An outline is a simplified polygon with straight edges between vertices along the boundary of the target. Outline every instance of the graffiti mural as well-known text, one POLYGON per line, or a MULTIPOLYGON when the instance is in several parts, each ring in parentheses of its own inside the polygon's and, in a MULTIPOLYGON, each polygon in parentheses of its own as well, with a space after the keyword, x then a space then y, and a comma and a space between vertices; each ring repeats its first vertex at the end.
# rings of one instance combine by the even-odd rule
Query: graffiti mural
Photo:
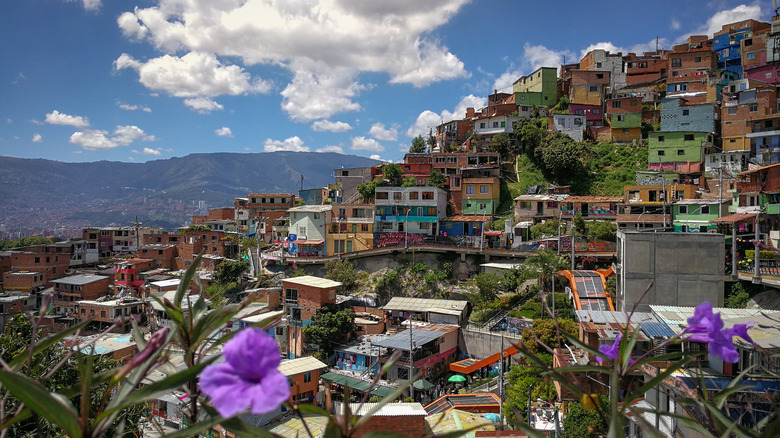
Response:
POLYGON ((395 232, 391 233, 376 233, 374 236, 374 248, 382 248, 399 246, 410 245, 418 245, 423 243, 425 235, 412 233, 408 234, 401 232, 395 232))

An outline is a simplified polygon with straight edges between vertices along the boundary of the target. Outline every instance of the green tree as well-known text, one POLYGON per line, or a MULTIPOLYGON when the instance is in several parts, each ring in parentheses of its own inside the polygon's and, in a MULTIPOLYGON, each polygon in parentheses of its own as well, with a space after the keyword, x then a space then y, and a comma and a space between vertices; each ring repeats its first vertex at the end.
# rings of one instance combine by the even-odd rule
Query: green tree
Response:
POLYGON ((543 248, 536 251, 535 256, 527 258, 525 262, 520 266, 525 272, 526 278, 537 278, 540 286, 543 290, 547 280, 551 277, 553 272, 569 268, 569 264, 566 257, 558 254, 554 251, 548 248, 543 248))
MULTIPOLYGON (((608 425, 596 410, 586 411, 581 403, 575 402, 569 405, 568 411, 562 425, 563 438, 582 438, 593 437, 601 435, 606 435, 608 430, 608 425)), ((601 412, 610 413, 610 403, 607 397, 601 395, 599 398, 599 408, 601 412)))
POLYGON ((524 153, 533 159, 535 149, 540 145, 542 140, 547 133, 547 119, 540 119, 523 117, 518 120, 514 127, 514 137, 519 140, 520 149, 519 151, 524 153))
POLYGON ((587 157, 588 149, 584 143, 576 142, 567 135, 561 132, 553 132, 546 136, 541 142, 534 152, 535 160, 549 179, 561 184, 568 184, 585 173, 584 159, 587 157))
POLYGON ((426 142, 422 135, 418 135, 418 136, 412 139, 411 147, 409 149, 409 153, 413 154, 424 153, 426 152, 426 142))
POLYGON ((481 303, 486 303, 496 299, 502 287, 502 282, 500 277, 494 274, 480 273, 475 278, 475 283, 478 290, 478 298, 481 303))
POLYGON ((373 203, 376 187, 380 186, 384 182, 380 179, 376 179, 364 184, 359 184, 356 189, 361 196, 363 203, 373 203))
POLYGON ((560 230, 560 223, 557 218, 553 218, 532 226, 530 230, 532 239, 536 240, 551 237, 556 237, 564 230, 560 230))
POLYGON ((334 281, 342 282, 341 290, 348 292, 353 290, 357 285, 357 272, 352 262, 345 258, 343 259, 335 259, 327 261, 324 266, 327 272, 325 277, 334 281))
POLYGON ((400 165, 395 163, 390 164, 383 165, 383 175, 389 186, 397 187, 402 185, 403 179, 403 173, 402 169, 400 165))
POLYGON ((46 238, 39 236, 30 236, 28 237, 23 237, 16 241, 4 240, 0 241, 0 250, 30 246, 36 245, 49 244, 53 243, 53 239, 46 238))
POLYGON ((428 152, 432 152, 433 150, 436 146, 436 139, 434 135, 433 134, 432 129, 429 129, 429 133, 427 139, 428 152))
POLYGON ((538 339, 545 345, 551 348, 561 348, 566 344, 566 340, 562 333, 567 333, 572 336, 577 336, 578 332, 578 326, 576 322, 570 319, 558 319, 557 321, 549 319, 538 319, 533 322, 531 329, 523 331, 521 338, 522 344, 531 352, 535 354, 547 352, 547 350, 535 340, 538 339), (561 330, 560 334, 555 326, 556 321, 561 330))
POLYGON ((588 221, 587 226, 586 225, 587 231, 586 235, 589 240, 601 240, 615 242, 616 238, 617 227, 614 221, 588 221))
POLYGON ((250 265, 248 260, 235 261, 231 260, 223 260, 216 268, 214 275, 214 279, 220 284, 225 285, 234 282, 238 282, 242 274, 249 270, 250 265))
POLYGON ((541 372, 542 370, 533 366, 512 366, 507 376, 506 383, 506 403, 504 407, 504 413, 507 420, 510 424, 515 424, 521 422, 526 421, 529 387, 531 388, 531 400, 541 399, 548 400, 555 398, 556 392, 554 385, 550 380, 542 377, 541 372), (523 416, 522 418, 517 418, 515 410, 523 416))
POLYGON ((355 337, 355 329, 354 325, 355 315, 352 309, 346 309, 340 310, 334 305, 330 304, 326 304, 312 320, 311 324, 303 329, 303 334, 307 343, 313 343, 319 345, 322 359, 325 359, 330 356, 338 345, 345 343, 355 337))
POLYGON ((725 307, 730 308, 741 309, 745 309, 751 297, 749 293, 742 284, 741 282, 736 282, 731 286, 731 290, 726 298, 725 303, 725 307))
MULTIPOLYGON (((69 359, 65 359, 68 352, 62 344, 57 344, 33 355, 31 365, 27 370, 28 376, 42 383, 49 391, 62 391, 75 385, 80 381, 79 362, 85 358, 78 353, 69 359), (62 360, 62 365, 57 367, 62 360)), ((0 338, 0 355, 5 363, 9 363, 17 355, 28 349, 32 333, 32 325, 27 315, 18 313, 7 322, 3 334, 0 338)), ((64 436, 59 428, 39 415, 33 415, 5 429, 8 437, 23 437, 64 436)), ((125 408, 106 434, 106 436, 114 436, 120 423, 124 420, 126 437, 132 431, 137 431, 139 422, 143 416, 146 407, 142 404, 125 408)), ((95 375, 119 366, 119 362, 108 356, 94 355, 92 365, 92 373, 95 375)), ((89 391, 90 403, 90 412, 97 412, 101 404, 102 396, 109 388, 108 382, 91 386, 89 391)), ((10 396, 5 401, 4 408, 6 413, 14 412, 20 403, 15 397, 10 396)), ((80 395, 73 398, 75 406, 80 406, 80 395)), ((97 415, 88 415, 93 420, 97 415)), ((38 333, 38 339, 42 338, 42 333, 38 333)))
POLYGON ((427 185, 432 187, 443 188, 447 181, 447 177, 441 172, 435 170, 431 171, 431 172, 426 184, 427 185))
POLYGON ((514 139, 507 133, 500 133, 493 136, 491 141, 495 143, 495 149, 499 154, 502 159, 509 159, 515 151, 513 147, 514 143, 514 139))
POLYGON ((574 225, 575 233, 581 236, 586 236, 588 231, 587 223, 584 218, 580 213, 576 213, 573 221, 574 225))
POLYGON ((417 185, 416 178, 413 176, 404 176, 402 182, 401 187, 414 187, 417 185))

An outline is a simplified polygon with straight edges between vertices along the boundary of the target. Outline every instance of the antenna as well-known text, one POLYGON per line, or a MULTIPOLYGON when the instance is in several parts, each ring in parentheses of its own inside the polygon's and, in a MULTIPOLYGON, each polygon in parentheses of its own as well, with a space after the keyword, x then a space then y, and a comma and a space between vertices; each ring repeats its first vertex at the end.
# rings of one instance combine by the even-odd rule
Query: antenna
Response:
POLYGON ((303 191, 304 183, 304 176, 305 175, 301 174, 301 191, 303 191))
POLYGON ((775 14, 775 16, 778 16, 778 11, 777 0, 774 0, 772 1, 773 5, 773 10, 775 14))

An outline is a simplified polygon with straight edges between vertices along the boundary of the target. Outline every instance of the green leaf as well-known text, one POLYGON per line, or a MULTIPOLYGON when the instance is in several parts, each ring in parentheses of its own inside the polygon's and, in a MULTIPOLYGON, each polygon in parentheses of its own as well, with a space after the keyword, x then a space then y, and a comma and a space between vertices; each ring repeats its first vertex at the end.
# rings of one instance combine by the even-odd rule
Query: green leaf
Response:
POLYGON ((144 336, 141 332, 137 322, 134 317, 131 320, 131 331, 133 338, 137 345, 138 351, 142 350, 147 346, 147 342, 144 336))
MULTIPOLYGON (((46 337, 36 342, 35 346, 33 350, 33 355, 36 355, 62 341, 65 337, 75 333, 79 330, 85 327, 93 320, 88 319, 78 324, 63 331, 46 337)), ((25 350, 13 358, 8 364, 10 368, 16 371, 26 362, 29 354, 29 350, 25 350)))
POLYGON ((238 304, 232 304, 212 311, 198 319, 195 324, 190 337, 191 349, 195 349, 209 336, 213 333, 218 330, 238 312, 239 308, 238 304))
POLYGON ((185 272, 183 276, 175 294, 173 304, 180 309, 181 305, 184 295, 189 288, 190 290, 190 285, 200 263, 202 257, 205 251, 205 247, 195 258, 192 263, 185 272))
POLYGON ((154 399, 159 396, 180 388, 187 383, 196 378, 203 369, 217 359, 220 356, 213 356, 205 359, 195 366, 187 368, 168 377, 160 381, 146 385, 141 388, 131 392, 120 403, 112 405, 103 411, 97 418, 97 422, 116 412, 138 403, 154 399))
POLYGON ((323 409, 315 405, 304 404, 300 404, 295 408, 304 413, 308 413, 320 415, 329 416, 329 413, 323 409))
POLYGON ((657 386, 665 379, 675 372, 682 368, 691 361, 691 358, 687 358, 673 364, 657 375, 637 390, 626 396, 624 403, 627 404, 634 400, 643 396, 649 390, 657 386))
POLYGON ((82 436, 81 426, 78 421, 79 416, 71 402, 65 397, 51 393, 40 383, 24 375, 0 369, 0 382, 16 397, 28 407, 42 417, 61 428, 66 434, 73 438, 78 438, 82 436))
POLYGON ((208 420, 199 421, 188 425, 186 429, 179 430, 173 433, 165 435, 165 438, 190 438, 195 436, 199 436, 200 432, 205 432, 225 421, 223 417, 217 416, 219 417, 214 417, 208 420))

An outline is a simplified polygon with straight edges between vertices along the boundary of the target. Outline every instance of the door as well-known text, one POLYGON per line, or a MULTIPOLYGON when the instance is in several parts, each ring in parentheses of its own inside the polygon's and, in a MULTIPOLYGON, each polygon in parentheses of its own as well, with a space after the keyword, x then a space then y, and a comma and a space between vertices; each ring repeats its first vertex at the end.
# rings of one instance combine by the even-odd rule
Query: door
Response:
POLYGON ((402 222, 398 222, 398 231, 400 232, 404 232, 404 228, 405 224, 402 222))
POLYGON ((538 202, 537 203, 537 215, 542 216, 544 213, 544 202, 540 201, 538 202))
POLYGON ((348 240, 346 243, 346 251, 347 253, 351 253, 352 252, 352 248, 353 244, 352 240, 348 240))

